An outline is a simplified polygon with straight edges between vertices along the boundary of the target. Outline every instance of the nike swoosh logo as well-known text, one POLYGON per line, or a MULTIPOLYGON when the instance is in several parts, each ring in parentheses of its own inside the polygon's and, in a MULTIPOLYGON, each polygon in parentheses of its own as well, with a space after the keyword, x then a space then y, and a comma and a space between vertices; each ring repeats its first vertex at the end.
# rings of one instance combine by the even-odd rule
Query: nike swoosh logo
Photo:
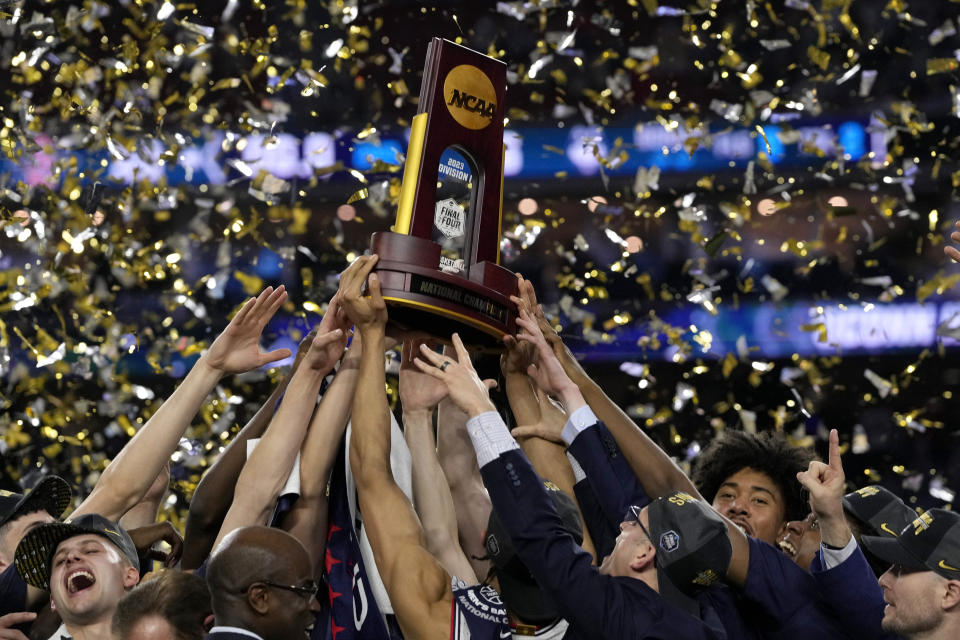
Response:
POLYGON ((960 569, 947 565, 944 560, 940 560, 938 564, 939 567, 947 570, 960 572, 960 569))
POLYGON ((888 527, 887 523, 882 523, 880 528, 884 531, 897 538, 899 534, 888 527))
POLYGON ((108 528, 104 528, 104 532, 119 536, 120 535, 118 531, 115 531, 108 528))

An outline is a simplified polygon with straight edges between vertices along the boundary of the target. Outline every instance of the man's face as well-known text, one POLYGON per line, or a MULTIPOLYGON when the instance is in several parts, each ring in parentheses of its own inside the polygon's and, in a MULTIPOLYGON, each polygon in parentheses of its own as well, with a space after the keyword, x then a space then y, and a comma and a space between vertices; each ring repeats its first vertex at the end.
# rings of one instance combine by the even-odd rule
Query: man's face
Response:
POLYGON ((15 551, 20 542, 27 532, 40 525, 55 522, 54 518, 45 509, 20 516, 7 523, 4 534, 0 537, 0 571, 2 571, 13 562, 15 551))
MULTIPOLYGON (((265 640, 287 640, 300 637, 309 638, 309 630, 315 621, 315 611, 320 609, 315 597, 309 597, 291 590, 274 586, 266 586, 270 593, 270 634, 265 636, 265 640)), ((309 558, 305 559, 295 571, 290 566, 280 574, 285 578, 275 578, 272 582, 282 585, 293 586, 305 586, 313 581, 309 558)))
POLYGON ((777 546, 799 566, 808 571, 815 555, 819 552, 821 540, 819 526, 815 515, 811 512, 804 520, 787 522, 777 541, 777 546))
POLYGON ((717 511, 728 518, 744 530, 746 534, 774 545, 777 543, 778 534, 785 523, 786 507, 784 497, 779 488, 767 474, 745 467, 725 480, 715 495, 712 505, 717 511))
POLYGON ((649 530, 649 521, 648 508, 644 507, 639 514, 639 520, 642 527, 634 520, 628 520, 621 523, 620 528, 620 533, 610 554, 603 561, 599 571, 608 575, 621 576, 632 576, 651 565, 655 551, 651 542, 644 529, 649 530))
POLYGON ((939 604, 942 600, 944 578, 931 571, 916 570, 894 565, 880 577, 879 581, 886 604, 882 625, 883 631, 909 637, 935 630, 942 622, 945 614, 939 604))
POLYGON ((66 624, 81 625, 99 621, 111 616, 119 600, 128 589, 136 585, 139 575, 119 549, 105 538, 95 534, 83 534, 65 540, 58 545, 51 563, 50 589, 53 605, 66 624))

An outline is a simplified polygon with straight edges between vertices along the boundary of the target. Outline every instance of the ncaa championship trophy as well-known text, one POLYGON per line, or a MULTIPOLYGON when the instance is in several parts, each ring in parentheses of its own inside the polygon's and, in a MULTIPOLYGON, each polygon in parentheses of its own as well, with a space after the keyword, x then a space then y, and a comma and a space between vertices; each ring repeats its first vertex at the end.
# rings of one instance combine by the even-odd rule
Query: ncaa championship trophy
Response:
POLYGON ((516 333, 515 308, 508 297, 519 292, 516 276, 498 264, 501 226, 504 145, 503 132, 506 64, 440 38, 433 38, 428 48, 418 112, 413 119, 394 231, 373 233, 370 250, 380 256, 376 268, 393 327, 402 331, 423 332, 445 339, 457 331, 465 343, 480 347, 496 345, 506 333, 516 333))

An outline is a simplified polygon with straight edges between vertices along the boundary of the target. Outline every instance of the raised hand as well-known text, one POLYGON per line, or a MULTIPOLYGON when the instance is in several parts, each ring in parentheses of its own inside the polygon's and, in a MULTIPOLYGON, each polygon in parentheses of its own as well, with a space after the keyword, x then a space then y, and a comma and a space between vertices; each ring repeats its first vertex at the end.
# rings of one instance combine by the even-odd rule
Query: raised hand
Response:
POLYGON ((340 303, 340 293, 339 290, 330 300, 326 311, 323 316, 319 328, 321 333, 332 331, 335 329, 341 329, 346 334, 349 330, 351 325, 350 321, 340 303))
POLYGON ((548 344, 536 318, 525 309, 521 309, 517 324, 523 330, 517 335, 518 340, 532 345, 536 351, 536 364, 531 364, 526 371, 534 380, 539 388, 558 397, 575 385, 565 371, 554 352, 548 344))
MULTIPOLYGON (((947 245, 944 249, 946 255, 956 262, 960 262, 960 251, 955 247, 947 245)), ((958 231, 952 232, 951 237, 952 241, 960 246, 960 221, 955 224, 958 231)))
POLYGON ((808 470, 797 473, 797 479, 810 495, 810 505, 819 522, 822 541, 828 545, 841 547, 847 544, 851 534, 844 517, 842 501, 845 487, 845 478, 840 455, 837 429, 831 429, 829 436, 829 450, 827 463, 815 460, 810 462, 808 470))
POLYGON ((511 300, 515 303, 520 311, 525 311, 532 315, 536 320, 547 342, 556 350, 556 344, 563 344, 553 327, 546 318, 541 305, 538 303, 533 285, 530 281, 518 275, 518 286, 519 296, 511 296, 511 300))
POLYGON ((302 361, 301 366, 314 371, 319 371, 325 374, 331 369, 343 353, 346 346, 346 334, 341 328, 326 332, 322 332, 322 324, 310 343, 309 348, 302 361))
POLYGON ((539 413, 539 420, 533 424, 516 426, 510 433, 518 440, 523 438, 536 437, 566 447, 566 444, 562 437, 562 431, 567 419, 566 414, 552 402, 539 387, 536 391, 538 399, 539 413))
POLYGON ((247 301, 209 348, 201 359, 206 365, 222 374, 234 374, 249 371, 269 363, 289 357, 291 353, 289 349, 280 349, 265 353, 261 352, 259 344, 263 329, 287 298, 287 293, 282 285, 275 290, 268 286, 260 295, 247 301))
POLYGON ((421 345, 429 349, 429 345, 425 344, 422 340, 405 340, 402 347, 401 364, 399 378, 399 394, 402 407, 404 412, 424 411, 432 411, 443 398, 447 396, 447 388, 443 382, 433 376, 423 372, 415 366, 414 361, 415 355, 420 353, 421 345))
POLYGON ((385 326, 387 318, 386 306, 380 292, 380 285, 378 275, 370 273, 378 259, 377 255, 359 257, 341 274, 339 294, 339 302, 349 319, 360 329, 385 326), (364 280, 368 281, 368 297, 361 294, 364 280))
POLYGON ((489 411, 494 411, 495 407, 489 398, 489 389, 497 385, 492 379, 481 380, 472 365, 468 352, 457 334, 453 334, 452 340, 457 356, 456 360, 445 354, 441 355, 431 350, 425 345, 420 345, 420 356, 414 360, 417 367, 423 372, 439 380, 445 385, 451 401, 471 417, 489 411))
POLYGON ((320 324, 314 327, 300 340, 291 370, 289 375, 291 375, 295 372, 310 349, 310 347, 319 330, 320 324))
POLYGON ((526 311, 533 315, 546 342, 548 343, 569 377, 579 385, 588 383, 590 379, 577 360, 564 343, 554 328, 546 318, 541 305, 537 301, 536 295, 533 286, 530 281, 518 276, 519 280, 518 284, 520 296, 511 296, 511 301, 515 303, 520 311, 526 311))
POLYGON ((140 558, 150 561, 155 560, 162 562, 166 568, 171 568, 179 561, 183 550, 183 539, 170 522, 164 521, 138 528, 130 529, 129 533, 140 558), (158 542, 166 542, 170 548, 170 552, 163 552, 162 550, 153 548, 158 542))
POLYGON ((504 375, 516 374, 526 374, 528 367, 534 363, 536 355, 536 350, 534 346, 528 342, 524 342, 518 341, 513 335, 505 335, 503 341, 505 348, 504 352, 500 359, 500 363, 501 369, 504 375))

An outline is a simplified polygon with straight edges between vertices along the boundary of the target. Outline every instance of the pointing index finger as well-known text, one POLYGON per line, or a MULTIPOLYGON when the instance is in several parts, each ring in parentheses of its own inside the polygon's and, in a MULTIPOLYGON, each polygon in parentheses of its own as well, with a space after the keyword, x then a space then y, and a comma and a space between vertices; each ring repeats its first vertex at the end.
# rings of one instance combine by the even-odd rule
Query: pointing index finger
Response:
POLYGON ((829 436, 828 466, 832 469, 842 470, 838 433, 836 429, 831 429, 829 436))

